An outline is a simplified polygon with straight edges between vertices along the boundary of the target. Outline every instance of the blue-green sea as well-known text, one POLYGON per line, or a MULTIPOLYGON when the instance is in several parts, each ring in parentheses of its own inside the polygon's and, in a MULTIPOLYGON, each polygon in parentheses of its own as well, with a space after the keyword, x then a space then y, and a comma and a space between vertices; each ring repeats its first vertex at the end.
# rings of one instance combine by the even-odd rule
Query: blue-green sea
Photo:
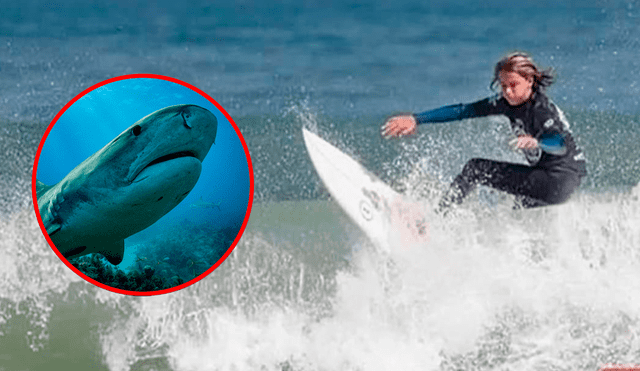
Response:
MULTIPOLYGON (((597 370, 605 363, 640 364, 640 61, 640 2, 631 0, 510 2, 495 0, 475 4, 461 1, 296 1, 170 2, 61 0, 54 2, 2 2, 0 14, 0 371, 28 370, 191 371, 209 370, 348 371, 411 370, 597 370), (239 244, 216 271, 184 290, 154 297, 125 296, 97 288, 76 275, 53 254, 39 229, 31 199, 31 173, 39 141, 56 113, 81 91, 111 77, 133 73, 159 74, 176 78, 202 89, 229 112, 244 137, 251 156, 255 183, 252 213, 239 244), (474 157, 524 161, 507 146, 511 136, 506 119, 496 117, 420 127, 417 136, 392 141, 380 137, 380 126, 388 115, 477 100, 494 93, 489 89, 495 62, 513 50, 527 50, 543 67, 554 67, 557 78, 547 94, 564 111, 587 158, 589 174, 571 200, 559 206, 533 210, 512 210, 510 197, 479 187, 450 219, 430 218, 428 243, 414 246, 396 240, 389 255, 379 251, 334 203, 315 172, 304 147, 301 128, 310 127, 427 211, 467 160, 474 157)), ((187 252, 196 248, 186 235, 181 247, 187 252)))

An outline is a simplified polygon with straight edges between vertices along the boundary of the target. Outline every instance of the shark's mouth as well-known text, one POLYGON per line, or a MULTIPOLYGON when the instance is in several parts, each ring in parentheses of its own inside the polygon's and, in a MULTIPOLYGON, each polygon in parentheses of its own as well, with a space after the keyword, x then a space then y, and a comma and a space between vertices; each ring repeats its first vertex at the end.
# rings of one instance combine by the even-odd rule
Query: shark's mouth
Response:
POLYGON ((177 158, 186 157, 192 157, 197 158, 196 154, 192 152, 188 151, 181 151, 179 152, 173 153, 159 157, 151 162, 146 166, 141 170, 143 170, 156 164, 163 162, 169 161, 177 158))
POLYGON ((189 151, 181 151, 179 152, 171 153, 157 158, 139 170, 132 179, 133 182, 137 182, 146 178, 146 176, 141 179, 138 179, 139 175, 145 170, 155 165, 173 160, 175 159, 189 157, 194 158, 200 160, 195 152, 189 151))

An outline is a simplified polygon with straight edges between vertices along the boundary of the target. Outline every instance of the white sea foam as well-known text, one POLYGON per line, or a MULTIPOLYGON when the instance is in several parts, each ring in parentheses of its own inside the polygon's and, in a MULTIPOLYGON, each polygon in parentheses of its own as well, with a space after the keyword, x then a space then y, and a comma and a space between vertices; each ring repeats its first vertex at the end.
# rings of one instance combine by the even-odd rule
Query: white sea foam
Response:
MULTIPOLYGON (((255 270, 256 277, 236 278, 236 290, 248 290, 241 282, 250 279, 254 288, 269 283, 273 291, 257 303, 249 300, 215 304, 215 295, 225 295, 221 277, 212 277, 174 295, 134 300, 131 315, 102 334, 106 358, 112 370, 127 370, 130 364, 163 356, 174 370, 236 370, 253 369, 276 370, 385 370, 396 368, 408 370, 469 368, 473 369, 562 368, 594 369, 607 362, 634 362, 640 349, 638 297, 640 290, 638 241, 640 206, 634 193, 609 197, 581 196, 562 206, 547 209, 464 215, 441 223, 431 223, 431 241, 425 246, 403 246, 388 256, 379 255, 374 247, 356 252, 350 269, 337 272, 335 290, 326 291, 331 303, 330 310, 317 315, 313 301, 277 296, 274 280, 301 279, 283 266, 268 279, 255 270)), ((251 256, 249 250, 278 251, 278 247, 247 231, 250 237, 238 246, 235 268, 257 263, 258 255, 251 256)))

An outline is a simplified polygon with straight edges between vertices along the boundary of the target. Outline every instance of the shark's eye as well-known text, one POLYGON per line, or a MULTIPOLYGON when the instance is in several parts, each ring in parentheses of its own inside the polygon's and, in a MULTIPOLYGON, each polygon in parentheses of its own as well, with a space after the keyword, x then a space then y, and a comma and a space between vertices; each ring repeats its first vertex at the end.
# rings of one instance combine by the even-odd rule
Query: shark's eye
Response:
POLYGON ((139 125, 135 125, 132 129, 132 133, 134 136, 138 136, 141 132, 141 127, 139 125))

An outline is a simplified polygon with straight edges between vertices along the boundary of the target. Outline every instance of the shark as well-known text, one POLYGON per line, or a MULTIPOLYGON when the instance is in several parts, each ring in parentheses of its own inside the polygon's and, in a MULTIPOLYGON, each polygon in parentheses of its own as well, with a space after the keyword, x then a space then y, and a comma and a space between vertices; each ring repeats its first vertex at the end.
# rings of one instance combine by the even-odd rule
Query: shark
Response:
POLYGON ((220 206, 220 202, 204 202, 202 196, 199 201, 191 204, 189 208, 196 209, 211 209, 216 208, 221 211, 220 206))
POLYGON ((117 265, 122 262, 125 249, 124 239, 150 226, 180 203, 191 191, 197 182, 202 170, 202 162, 215 142, 218 125, 217 117, 208 110, 199 106, 182 104, 162 108, 140 119, 99 150, 78 165, 56 184, 47 185, 36 179, 36 199, 41 225, 60 254, 68 259, 94 253, 102 254, 111 264, 117 265))

